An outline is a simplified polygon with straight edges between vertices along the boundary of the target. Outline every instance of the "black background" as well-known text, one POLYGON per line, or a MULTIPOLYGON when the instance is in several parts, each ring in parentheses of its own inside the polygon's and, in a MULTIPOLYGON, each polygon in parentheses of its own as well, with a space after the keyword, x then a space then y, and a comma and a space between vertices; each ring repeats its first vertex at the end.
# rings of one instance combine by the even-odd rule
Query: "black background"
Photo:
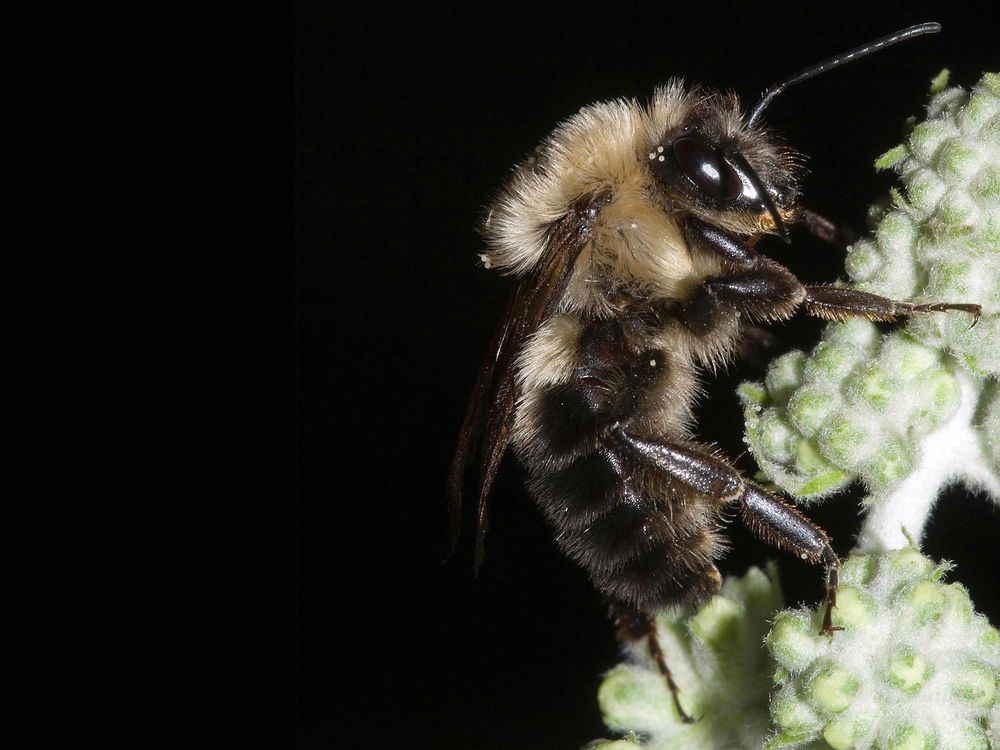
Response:
MULTIPOLYGON (((766 118, 809 157, 805 201, 819 212, 862 230, 865 206, 893 182, 892 175, 873 173, 872 160, 899 142, 903 120, 921 109, 930 78, 947 65, 955 82, 969 86, 999 61, 987 30, 986 4, 940 7, 898 2, 851 6, 715 4, 710 12, 693 3, 447 7, 299 2, 296 17, 296 241, 296 734, 303 749, 344 745, 467 748, 571 748, 603 734, 595 697, 601 674, 616 662, 617 646, 602 603, 580 571, 561 558, 520 484, 520 469, 508 461, 495 491, 486 565, 476 580, 468 542, 449 564, 441 564, 445 478, 464 404, 510 283, 478 266, 476 227, 482 207, 515 164, 558 122, 589 102, 621 96, 647 99, 655 85, 674 75, 737 92, 750 104, 767 85, 814 61, 912 23, 939 19, 944 33, 909 42, 796 88, 776 99, 766 118)), ((955 561, 979 608, 1000 622, 994 571, 999 513, 987 501, 955 491, 939 504, 927 540, 926 551, 955 561)), ((779 559, 789 603, 820 600, 822 573, 755 541, 736 525, 730 529, 734 549, 720 565, 724 573, 740 573, 749 565, 779 559)), ((760 374, 744 367, 718 377, 701 409, 701 434, 738 455, 743 420, 733 389, 741 379, 760 374)), ((843 266, 841 254, 798 233, 790 249, 773 242, 763 246, 807 281, 832 281, 843 266)), ((857 526, 856 491, 809 511, 830 532, 841 555, 849 551, 857 526)), ((811 346, 821 325, 803 318, 775 328, 782 349, 811 346)))

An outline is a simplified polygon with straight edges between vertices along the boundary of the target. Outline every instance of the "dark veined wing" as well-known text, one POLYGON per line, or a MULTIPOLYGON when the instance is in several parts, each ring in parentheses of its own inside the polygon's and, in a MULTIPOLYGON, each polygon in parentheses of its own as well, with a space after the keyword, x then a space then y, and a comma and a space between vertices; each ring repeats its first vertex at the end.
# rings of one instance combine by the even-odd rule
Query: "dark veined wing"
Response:
POLYGON ((477 572, 483 560, 485 536, 488 524, 487 505, 493 482, 510 439, 516 404, 515 362, 525 342, 557 309, 569 280, 581 249, 589 238, 591 222, 607 199, 601 198, 579 202, 566 217, 552 227, 546 249, 536 266, 516 286, 491 343, 490 355, 479 371, 472 395, 463 420, 448 482, 449 528, 448 553, 453 551, 460 535, 463 479, 478 449, 479 458, 478 495, 476 515, 475 566, 477 572))

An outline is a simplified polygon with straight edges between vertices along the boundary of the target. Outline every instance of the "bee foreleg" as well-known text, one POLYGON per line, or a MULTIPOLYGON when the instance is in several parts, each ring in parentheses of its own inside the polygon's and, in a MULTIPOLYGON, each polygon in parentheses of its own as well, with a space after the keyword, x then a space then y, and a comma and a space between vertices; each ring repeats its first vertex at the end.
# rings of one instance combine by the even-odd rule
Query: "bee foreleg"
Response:
POLYGON ((683 708, 679 699, 680 692, 668 666, 659 641, 653 616, 635 608, 621 603, 612 603, 612 618, 624 637, 634 641, 647 639, 650 654, 665 680, 670 691, 676 709, 683 722, 691 724, 696 722, 683 708))
POLYGON ((857 238, 855 233, 845 226, 837 224, 833 221, 809 209, 800 207, 797 213, 797 223, 805 226, 811 234, 821 240, 839 248, 844 249, 857 238))
POLYGON ((797 510, 741 476, 738 471, 721 458, 702 447, 636 438, 621 428, 614 430, 614 438, 634 453, 697 492, 717 499, 721 503, 738 502, 743 520, 751 531, 768 543, 792 552, 807 561, 825 565, 827 573, 827 603, 821 633, 830 634, 834 629, 831 622, 832 610, 835 605, 839 562, 826 533, 797 510))
POLYGON ((977 304, 961 303, 935 303, 919 304, 896 301, 866 292, 849 288, 829 286, 806 286, 806 295, 804 303, 809 313, 817 317, 829 320, 842 320, 852 317, 864 317, 871 320, 890 321, 902 316, 917 312, 940 312, 952 310, 968 312, 973 316, 973 327, 981 315, 981 306, 977 304))

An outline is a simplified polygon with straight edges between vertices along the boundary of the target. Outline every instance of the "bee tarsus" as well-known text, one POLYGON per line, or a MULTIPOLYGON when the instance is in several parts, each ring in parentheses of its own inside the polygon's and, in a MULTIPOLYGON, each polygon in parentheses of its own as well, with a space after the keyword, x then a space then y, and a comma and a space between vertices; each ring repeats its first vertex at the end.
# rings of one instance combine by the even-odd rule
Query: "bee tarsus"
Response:
POLYGON ((665 657, 659 642, 654 619, 645 613, 620 604, 612 604, 611 609, 611 616, 615 624, 624 637, 631 641, 639 641, 646 639, 651 657, 665 680, 673 701, 676 711, 683 722, 689 724, 697 723, 697 719, 689 715, 683 707, 680 701, 680 691, 667 664, 665 657))

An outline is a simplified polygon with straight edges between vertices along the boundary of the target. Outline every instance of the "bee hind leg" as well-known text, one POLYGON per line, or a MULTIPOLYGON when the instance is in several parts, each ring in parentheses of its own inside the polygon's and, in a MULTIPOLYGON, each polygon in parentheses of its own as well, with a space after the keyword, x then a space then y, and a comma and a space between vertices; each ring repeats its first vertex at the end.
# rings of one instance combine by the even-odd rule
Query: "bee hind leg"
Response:
POLYGON ((677 712, 683 722, 689 724, 697 723, 695 719, 684 710, 680 702, 680 691, 667 664, 657 633, 653 615, 622 603, 614 603, 611 607, 612 618, 623 636, 633 641, 647 640, 649 651, 667 685, 677 712))
POLYGON ((827 575, 827 600, 820 633, 829 636, 837 629, 832 624, 832 612, 836 604, 839 560, 825 531, 805 517, 798 509, 773 496, 756 484, 745 479, 729 463, 706 448, 692 443, 660 442, 634 436, 618 427, 613 434, 615 441, 640 459, 654 466, 698 493, 716 499, 720 506, 734 502, 738 504, 743 522, 757 536, 768 543, 796 554, 805 561, 824 565, 827 575))
POLYGON ((832 626, 832 612, 836 604, 836 595, 838 584, 839 560, 826 533, 802 514, 798 509, 769 494, 754 483, 746 482, 744 492, 739 501, 741 516, 744 523, 755 535, 775 546, 791 551, 806 561, 823 564, 827 574, 827 599, 820 634, 829 635, 841 628, 832 626))

